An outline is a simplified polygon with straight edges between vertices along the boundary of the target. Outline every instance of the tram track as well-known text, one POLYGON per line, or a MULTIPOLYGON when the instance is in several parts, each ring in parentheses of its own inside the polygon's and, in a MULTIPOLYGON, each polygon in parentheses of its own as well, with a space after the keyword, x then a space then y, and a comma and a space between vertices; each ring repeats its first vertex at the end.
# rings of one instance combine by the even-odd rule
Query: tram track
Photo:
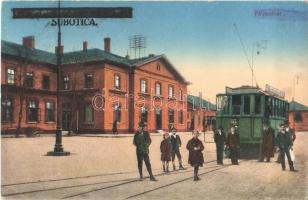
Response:
MULTIPOLYGON (((129 179, 123 179, 111 181, 107 181, 92 183, 69 186, 58 187, 45 189, 32 190, 28 191, 11 193, 1 195, 4 197, 22 195, 34 193, 52 191, 56 190, 73 188, 80 187, 92 186, 97 185, 115 182, 124 182, 113 185, 108 186, 85 192, 86 193, 90 193, 96 191, 103 190, 128 184, 136 182, 139 182, 140 180, 135 178, 131 178, 129 179)), ((41 183, 46 183, 58 181, 62 181, 76 179, 82 179, 95 177, 112 175, 127 174, 135 172, 137 173, 137 171, 129 171, 131 172, 127 172, 113 173, 105 174, 89 176, 61 179, 56 179, 41 181, 26 182, 20 183, 2 185, 2 187, 16 186, 21 185, 27 185, 41 183)), ((184 170, 182 171, 171 172, 169 175, 175 174, 179 174, 191 172, 194 170, 184 170)), ((73 195, 71 196, 65 197, 63 198, 68 198, 81 195, 84 193, 81 194, 73 195)), ((157 177, 162 176, 166 174, 164 173, 158 173, 160 174, 156 174, 157 177)), ((205 162, 205 164, 211 163, 217 161, 215 160, 210 160, 212 161, 205 162)), ((144 179, 149 178, 147 175, 144 179)), ((157 170, 159 169, 154 169, 157 170)), ((3 192, 3 187, 2 190, 3 192)))

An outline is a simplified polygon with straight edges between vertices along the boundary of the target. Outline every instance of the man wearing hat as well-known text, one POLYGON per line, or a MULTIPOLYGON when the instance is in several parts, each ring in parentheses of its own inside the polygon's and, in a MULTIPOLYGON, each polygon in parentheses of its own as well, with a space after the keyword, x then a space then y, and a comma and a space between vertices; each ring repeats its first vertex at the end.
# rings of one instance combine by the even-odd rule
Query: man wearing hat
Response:
POLYGON ((146 131, 144 130, 146 126, 144 122, 139 122, 138 127, 138 131, 135 133, 133 143, 136 147, 136 152, 138 164, 139 173, 140 175, 140 179, 143 179, 143 170, 142 172, 143 161, 144 161, 148 172, 150 176, 150 180, 152 181, 156 181, 156 180, 152 173, 151 165, 149 157, 149 147, 151 143, 151 141, 150 134, 146 131))
POLYGON ((266 120, 263 124, 262 137, 261 151, 261 155, 259 161, 262 162, 263 162, 265 157, 267 162, 270 162, 270 159, 273 155, 274 147, 274 143, 275 139, 274 130, 269 126, 269 122, 267 121, 266 120))
POLYGON ((285 154, 287 157, 288 161, 290 170, 295 172, 292 159, 291 161, 290 148, 292 147, 293 143, 292 137, 291 133, 285 130, 285 124, 280 124, 281 128, 277 136, 277 144, 279 148, 281 156, 281 160, 282 170, 285 170, 286 166, 285 165, 285 154))
POLYGON ((214 141, 216 144, 217 163, 217 164, 222 165, 223 165, 223 155, 224 147, 226 139, 225 133, 222 126, 219 127, 219 128, 215 130, 214 135, 214 141))

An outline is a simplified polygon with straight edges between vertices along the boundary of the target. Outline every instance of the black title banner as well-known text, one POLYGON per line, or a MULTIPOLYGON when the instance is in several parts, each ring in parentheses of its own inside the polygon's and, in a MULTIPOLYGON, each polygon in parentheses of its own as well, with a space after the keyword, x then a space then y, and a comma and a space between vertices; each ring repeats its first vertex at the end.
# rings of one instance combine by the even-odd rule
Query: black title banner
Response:
POLYGON ((28 18, 59 18, 57 17, 64 18, 132 18, 133 9, 130 7, 84 7, 80 8, 72 7, 66 7, 61 9, 55 8, 13 8, 12 10, 13 14, 13 18, 17 19, 28 18), (60 9, 60 14, 59 12, 60 9))

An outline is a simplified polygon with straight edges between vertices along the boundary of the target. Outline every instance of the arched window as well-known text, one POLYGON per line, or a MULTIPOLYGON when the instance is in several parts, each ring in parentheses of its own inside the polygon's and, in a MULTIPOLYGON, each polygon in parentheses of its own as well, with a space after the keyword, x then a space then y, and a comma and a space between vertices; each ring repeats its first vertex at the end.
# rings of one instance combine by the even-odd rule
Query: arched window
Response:
POLYGON ((145 79, 141 79, 140 82, 140 93, 147 93, 147 81, 145 79))
POLYGON ((114 77, 114 85, 116 89, 120 89, 120 77, 117 73, 114 77))
POLYGON ((38 102, 37 102, 34 100, 29 100, 28 102, 28 106, 27 121, 30 122, 38 122, 38 115, 39 113, 38 102))
POLYGON ((171 85, 169 85, 168 90, 168 98, 173 98, 174 96, 174 87, 171 85))
POLYGON ((162 83, 156 82, 155 89, 155 95, 157 96, 161 96, 162 94, 161 88, 161 84, 162 83))
POLYGON ((13 121, 13 113, 14 109, 13 104, 13 99, 9 98, 4 98, 2 99, 1 112, 1 117, 2 115, 1 119, 4 123, 5 122, 13 121))

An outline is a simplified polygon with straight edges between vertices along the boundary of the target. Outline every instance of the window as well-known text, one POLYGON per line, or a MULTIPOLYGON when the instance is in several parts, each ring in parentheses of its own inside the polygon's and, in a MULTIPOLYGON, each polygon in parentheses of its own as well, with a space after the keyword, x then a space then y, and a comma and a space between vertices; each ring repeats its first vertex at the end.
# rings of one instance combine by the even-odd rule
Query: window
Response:
POLYGON ((115 75, 114 78, 114 85, 116 89, 120 89, 120 76, 119 75, 115 75))
POLYGON ((93 74, 91 73, 86 73, 85 76, 85 88, 93 88, 93 74))
POLYGON ((241 95, 233 95, 232 98, 232 114, 235 115, 240 115, 241 107, 241 95))
POLYGON ((25 86, 28 87, 32 88, 33 86, 33 73, 32 72, 28 72, 26 73, 25 86))
POLYGON ((174 96, 174 87, 173 86, 169 86, 168 89, 168 98, 173 98, 174 96))
POLYGON ((178 120, 179 124, 183 124, 183 112, 181 109, 178 114, 178 118, 180 118, 178 120))
POLYGON ((50 81, 49 76, 45 75, 43 75, 43 81, 42 86, 43 84, 43 89, 49 89, 50 87, 50 81))
POLYGON ((258 95, 256 96, 255 97, 255 113, 256 115, 261 114, 261 97, 262 96, 258 95))
POLYGON ((295 112, 294 117, 294 121, 297 123, 299 123, 303 121, 302 117, 301 112, 295 112))
POLYGON ((1 114, 2 118, 1 116, 2 121, 6 122, 13 121, 13 113, 14 109, 13 104, 13 99, 9 98, 6 98, 2 99, 1 111, 1 114))
POLYGON ((244 96, 244 113, 245 115, 249 115, 250 113, 250 96, 244 96))
POLYGON ((85 122, 88 123, 92 123, 93 121, 94 116, 92 115, 94 115, 94 111, 91 103, 89 103, 85 105, 85 122))
POLYGON ((38 116, 39 112, 37 111, 39 111, 38 106, 36 101, 32 100, 31 99, 28 103, 28 110, 27 121, 30 122, 38 122, 38 116))
POLYGON ((114 121, 120 122, 121 120, 121 106, 117 104, 114 106, 114 121))
POLYGON ((14 84, 15 82, 15 70, 13 69, 8 69, 7 72, 7 83, 10 84, 14 84))
POLYGON ((157 71, 160 71, 160 64, 158 63, 156 67, 157 67, 157 71))
POLYGON ((50 102, 46 102, 45 105, 45 121, 48 122, 53 122, 55 121, 54 114, 54 104, 50 102))
POLYGON ((69 90, 70 84, 70 80, 69 76, 64 76, 63 79, 63 89, 65 90, 69 90))
POLYGON ((161 96, 162 92, 161 94, 161 83, 158 83, 157 81, 155 89, 155 95, 157 96, 161 96))
POLYGON ((169 109, 168 112, 168 121, 169 125, 170 123, 174 123, 174 110, 173 109, 169 109))
POLYGON ((201 123, 201 117, 202 116, 198 115, 198 124, 200 127, 201 123))
POLYGON ((148 122, 148 111, 146 107, 141 107, 140 114, 140 121, 143 122, 148 122))
POLYGON ((143 93, 147 93, 147 81, 143 79, 141 79, 140 82, 140 92, 143 93))
POLYGON ((183 94, 182 90, 179 90, 179 100, 181 100, 182 102, 183 98, 183 94))

